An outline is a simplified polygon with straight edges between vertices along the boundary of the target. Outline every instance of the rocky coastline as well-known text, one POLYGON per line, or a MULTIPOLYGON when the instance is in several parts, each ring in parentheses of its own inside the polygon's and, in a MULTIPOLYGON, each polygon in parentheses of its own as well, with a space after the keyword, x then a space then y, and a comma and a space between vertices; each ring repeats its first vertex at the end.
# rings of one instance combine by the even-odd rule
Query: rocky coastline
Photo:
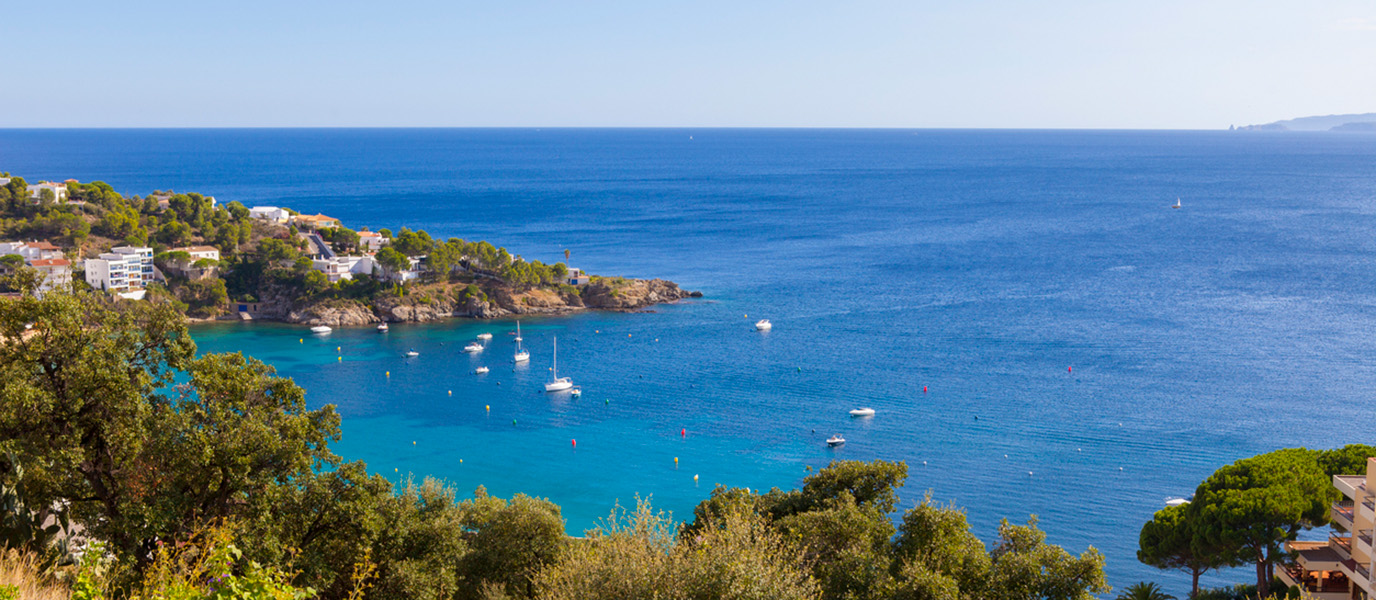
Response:
POLYGON ((481 293, 467 296, 449 293, 444 289, 398 296, 383 296, 370 301, 346 299, 326 299, 302 303, 279 292, 268 291, 255 312, 246 317, 236 312, 220 318, 266 320, 317 326, 344 327, 388 323, 425 322, 453 318, 492 319, 521 315, 560 315, 588 310, 637 311, 655 305, 675 302, 687 298, 703 297, 701 292, 684 290, 673 282, 661 279, 641 280, 624 279, 613 282, 597 281, 576 288, 566 287, 562 289, 536 288, 518 290, 502 283, 488 282, 480 287, 481 293))

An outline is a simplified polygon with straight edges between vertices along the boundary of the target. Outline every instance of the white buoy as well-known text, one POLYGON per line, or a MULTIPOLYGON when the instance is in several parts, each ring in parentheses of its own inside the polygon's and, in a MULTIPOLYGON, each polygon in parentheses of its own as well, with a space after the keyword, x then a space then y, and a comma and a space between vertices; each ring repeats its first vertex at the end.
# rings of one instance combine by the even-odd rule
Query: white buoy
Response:
POLYGON ((927 461, 923 461, 922 463, 925 467, 928 464, 927 461))

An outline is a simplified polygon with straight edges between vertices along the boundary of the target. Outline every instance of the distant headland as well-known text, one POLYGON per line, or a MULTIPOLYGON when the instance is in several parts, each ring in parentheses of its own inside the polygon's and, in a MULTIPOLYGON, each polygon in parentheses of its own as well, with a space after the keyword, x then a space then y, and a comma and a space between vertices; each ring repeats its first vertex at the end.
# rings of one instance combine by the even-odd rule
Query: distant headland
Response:
POLYGON ((1357 132, 1376 132, 1376 113, 1365 113, 1363 114, 1352 114, 1317 116, 1312 116, 1278 121, 1270 123, 1239 126, 1230 126, 1228 130, 1243 131, 1302 131, 1311 132, 1315 131, 1348 133, 1357 132))

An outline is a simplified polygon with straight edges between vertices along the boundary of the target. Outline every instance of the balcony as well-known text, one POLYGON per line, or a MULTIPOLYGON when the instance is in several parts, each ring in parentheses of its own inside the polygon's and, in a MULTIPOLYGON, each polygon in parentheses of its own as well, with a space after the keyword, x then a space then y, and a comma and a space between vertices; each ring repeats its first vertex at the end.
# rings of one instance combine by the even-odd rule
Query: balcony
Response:
POLYGON ((1358 555, 1364 555, 1370 558, 1373 554, 1373 540, 1371 531, 1359 533, 1354 536, 1354 541, 1358 555))
POLYGON ((1335 502, 1331 508, 1331 513, 1330 517, 1333 524, 1338 526, 1346 531, 1350 531, 1354 529, 1354 504, 1350 502, 1335 502))
POLYGON ((1301 586, 1304 590, 1304 597, 1320 600, 1348 600, 1350 596, 1348 579, 1343 573, 1336 571, 1326 573, 1322 571, 1310 571, 1298 566, 1293 565, 1275 570, 1278 578, 1288 586, 1301 586))
POLYGON ((1365 486, 1365 477, 1357 475, 1333 475, 1333 485, 1348 498, 1354 501, 1362 501, 1367 499, 1368 493, 1365 486))
POLYGON ((1329 543, 1329 547, 1337 551, 1342 560, 1347 561, 1351 560, 1352 556, 1352 537, 1342 537, 1335 534, 1330 534, 1328 539, 1329 543))

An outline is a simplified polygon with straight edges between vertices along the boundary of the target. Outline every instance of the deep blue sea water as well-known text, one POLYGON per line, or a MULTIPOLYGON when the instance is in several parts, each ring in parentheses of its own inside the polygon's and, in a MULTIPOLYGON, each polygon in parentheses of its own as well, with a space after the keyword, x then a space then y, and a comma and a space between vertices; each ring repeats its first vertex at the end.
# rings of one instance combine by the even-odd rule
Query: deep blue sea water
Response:
MULTIPOLYGON (((563 260, 596 273, 670 278, 707 296, 644 314, 601 313, 522 321, 535 360, 512 371, 510 322, 461 321, 309 336, 301 327, 267 323, 210 325, 194 330, 204 351, 242 351, 269 362, 304 386, 312 404, 335 403, 344 418, 339 453, 390 477, 434 475, 466 491, 482 484, 499 496, 522 492, 554 499, 576 533, 639 494, 684 519, 713 486, 790 487, 833 458, 906 460, 911 468, 903 508, 931 495, 966 507, 979 535, 991 541, 998 521, 1038 515, 1051 540, 1079 552, 1091 544, 1105 552, 1115 587, 1150 578, 1181 592, 1188 579, 1145 567, 1134 560, 1138 528, 1168 497, 1184 495, 1223 463, 1280 447, 1372 443, 1376 367, 1376 136, 1230 134, 1222 132, 720 130, 14 130, 0 131, 0 168, 33 179, 105 180, 127 195, 170 189, 336 216, 352 227, 421 227, 440 237, 486 239, 531 259, 563 260), (586 390, 579 400, 540 392, 555 335, 560 340, 560 369, 586 390), (459 348, 483 330, 496 336, 485 354, 471 358, 459 348), (852 420, 845 411, 861 405, 877 409, 874 419, 852 420), (828 450, 824 438, 844 433, 846 446, 828 450), (776 324, 766 335, 750 326, 761 317, 776 324)), ((1243 570, 1209 582, 1249 580, 1243 570)))

